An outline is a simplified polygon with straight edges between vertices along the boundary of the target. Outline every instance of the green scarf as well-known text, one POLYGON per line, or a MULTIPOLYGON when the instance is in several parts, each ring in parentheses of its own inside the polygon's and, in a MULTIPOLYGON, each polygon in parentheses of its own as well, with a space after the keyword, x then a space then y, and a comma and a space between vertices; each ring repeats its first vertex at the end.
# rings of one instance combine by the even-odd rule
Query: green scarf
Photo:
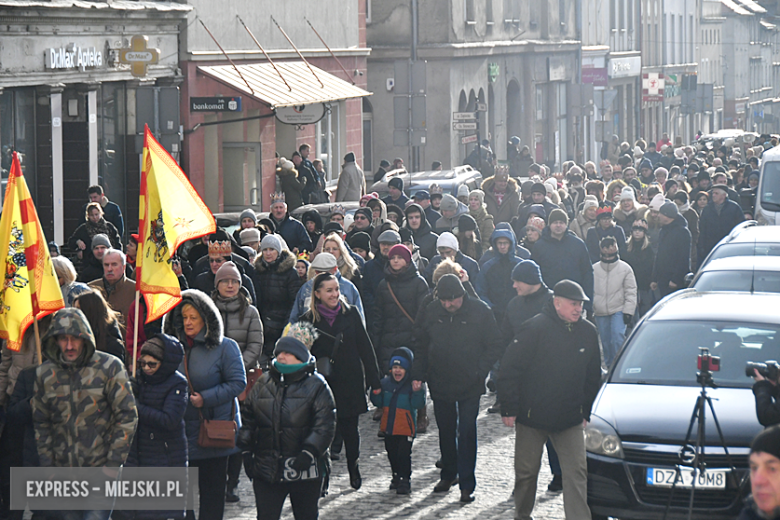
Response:
POLYGON ((273 365, 281 374, 288 375, 296 372, 306 367, 308 364, 307 362, 296 364, 284 364, 280 363, 276 360, 273 360, 273 365))

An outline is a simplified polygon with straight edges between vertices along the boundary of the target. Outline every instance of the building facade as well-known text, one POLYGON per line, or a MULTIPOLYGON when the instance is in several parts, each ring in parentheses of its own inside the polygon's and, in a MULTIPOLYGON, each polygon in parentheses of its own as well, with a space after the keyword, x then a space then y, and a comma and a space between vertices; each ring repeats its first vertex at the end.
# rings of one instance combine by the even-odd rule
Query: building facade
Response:
POLYGON ((366 0, 305 2, 297 0, 281 3, 232 0, 227 10, 223 3, 206 0, 189 0, 194 10, 183 33, 180 63, 186 80, 182 88, 181 107, 184 135, 183 167, 208 206, 213 212, 236 211, 249 207, 259 211, 269 209, 276 182, 277 156, 289 158, 304 142, 313 147, 310 159, 321 158, 331 180, 338 178, 343 155, 354 151, 359 164, 363 163, 363 119, 368 49, 365 44, 366 0), (274 64, 270 63, 246 28, 250 30, 274 64), (283 29, 298 49, 299 55, 278 27, 283 29), (286 125, 279 118, 296 123, 286 125))
MULTIPOLYGON (((120 204, 129 227, 138 217, 139 168, 144 123, 156 128, 168 128, 177 136, 179 131, 177 82, 182 78, 178 68, 179 25, 191 7, 177 3, 128 1, 36 3, 12 0, 4 0, 0 5, 0 143, 2 149, 3 193, 13 151, 17 151, 47 238, 63 245, 84 218, 82 207, 87 200, 87 187, 92 184, 102 184, 109 199, 120 204), (148 66, 144 78, 133 77, 130 66, 119 63, 120 49, 129 48, 132 36, 146 35, 149 47, 159 49, 158 63, 148 66), (174 110, 154 111, 153 100, 172 96, 174 110)), ((169 144, 178 143, 170 137, 169 144)))
POLYGON ((584 0, 582 30, 582 83, 593 85, 595 103, 593 117, 586 117, 584 125, 586 149, 585 155, 587 160, 597 159, 602 141, 610 138, 611 134, 618 135, 619 139, 631 143, 638 137, 641 93, 640 14, 636 0, 584 0))
POLYGON ((575 155, 575 132, 570 110, 569 87, 579 79, 579 36, 577 30, 581 4, 572 0, 429 0, 418 2, 406 0, 371 0, 366 42, 372 51, 368 61, 368 88, 374 93, 370 100, 374 123, 373 133, 373 160, 411 157, 408 146, 396 146, 393 137, 395 124, 393 107, 396 97, 395 62, 410 59, 414 40, 418 60, 426 62, 425 142, 419 149, 419 169, 427 169, 433 160, 441 161, 445 169, 462 164, 475 145, 477 130, 454 130, 452 113, 480 111, 477 118, 479 139, 488 138, 500 161, 507 158, 506 142, 513 136, 519 137, 522 145, 528 145, 535 160, 555 166, 575 155), (417 31, 413 30, 413 15, 410 5, 417 5, 417 31))

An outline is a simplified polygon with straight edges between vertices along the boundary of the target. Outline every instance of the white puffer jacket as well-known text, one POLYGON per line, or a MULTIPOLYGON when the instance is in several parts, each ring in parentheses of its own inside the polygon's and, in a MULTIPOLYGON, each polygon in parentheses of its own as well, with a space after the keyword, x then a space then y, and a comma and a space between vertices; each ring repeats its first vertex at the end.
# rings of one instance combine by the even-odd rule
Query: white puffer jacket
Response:
POLYGON ((629 264, 619 259, 617 262, 611 263, 598 262, 593 265, 594 287, 593 309, 595 316, 608 316, 620 312, 631 315, 635 313, 637 302, 637 285, 633 271, 629 264))

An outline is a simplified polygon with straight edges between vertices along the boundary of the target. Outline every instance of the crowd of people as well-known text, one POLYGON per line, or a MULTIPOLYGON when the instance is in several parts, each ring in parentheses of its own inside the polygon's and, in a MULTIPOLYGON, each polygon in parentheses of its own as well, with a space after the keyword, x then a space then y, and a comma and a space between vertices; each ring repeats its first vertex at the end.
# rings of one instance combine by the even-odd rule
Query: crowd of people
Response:
MULTIPOLYGON (((182 302, 162 319, 147 324, 142 298, 136 322, 134 267, 140 236, 131 233, 124 245, 122 213, 98 186, 90 187, 83 222, 67 242, 78 267, 53 243, 50 247, 66 307, 41 322, 43 360, 38 360, 31 328, 17 353, 4 347, 0 364, 0 405, 6 417, 1 439, 3 517, 20 519, 22 511, 8 511, 8 469, 13 466, 189 466, 199 468, 200 519, 221 520, 226 502, 237 502, 241 467, 252 481, 259 519, 278 518, 288 495, 297 519, 316 518, 319 498, 328 492, 329 476, 343 449, 351 488, 361 488, 359 417, 375 405, 373 413, 391 465, 389 488, 402 495, 411 493, 413 438, 427 431, 429 403, 438 427, 440 480, 432 490, 442 494, 457 485, 462 503, 474 501, 478 414, 481 397, 489 390, 496 395, 490 410, 517 431, 515 500, 518 518, 531 518, 543 445, 554 476, 549 492, 564 492, 567 518, 588 518, 587 473, 583 432, 605 368, 614 361, 629 328, 661 298, 685 287, 685 277, 720 239, 752 214, 761 153, 775 142, 746 149, 718 142, 712 149, 651 143, 618 143, 599 164, 566 162, 558 173, 536 162, 512 139, 509 166, 492 165, 479 188, 447 193, 435 184, 406 196, 402 178, 394 177, 384 198, 366 191, 365 178, 352 153, 346 156, 337 201, 360 200, 354 216, 335 203, 325 221, 316 209, 292 219, 293 208, 325 198, 322 163, 310 162, 308 145, 277 164, 281 190, 272 195, 270 216, 260 219, 251 208, 242 212, 235 233, 221 229, 186 246, 171 262, 182 289, 182 302), (235 441, 224 445, 203 438, 204 420, 235 423, 235 441)), ((161 518, 195 517, 192 511, 166 512, 161 518)), ((477 161, 490 160, 489 144, 477 161)), ((108 519, 110 510, 90 517, 108 519)))

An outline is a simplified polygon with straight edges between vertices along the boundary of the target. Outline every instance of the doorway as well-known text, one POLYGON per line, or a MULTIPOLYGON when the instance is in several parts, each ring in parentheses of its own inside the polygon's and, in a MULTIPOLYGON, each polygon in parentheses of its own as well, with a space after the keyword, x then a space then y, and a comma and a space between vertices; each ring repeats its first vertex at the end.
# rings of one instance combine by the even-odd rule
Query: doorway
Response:
POLYGON ((240 211, 249 207, 257 211, 261 210, 262 194, 261 147, 260 143, 223 143, 223 207, 225 212, 240 211))

